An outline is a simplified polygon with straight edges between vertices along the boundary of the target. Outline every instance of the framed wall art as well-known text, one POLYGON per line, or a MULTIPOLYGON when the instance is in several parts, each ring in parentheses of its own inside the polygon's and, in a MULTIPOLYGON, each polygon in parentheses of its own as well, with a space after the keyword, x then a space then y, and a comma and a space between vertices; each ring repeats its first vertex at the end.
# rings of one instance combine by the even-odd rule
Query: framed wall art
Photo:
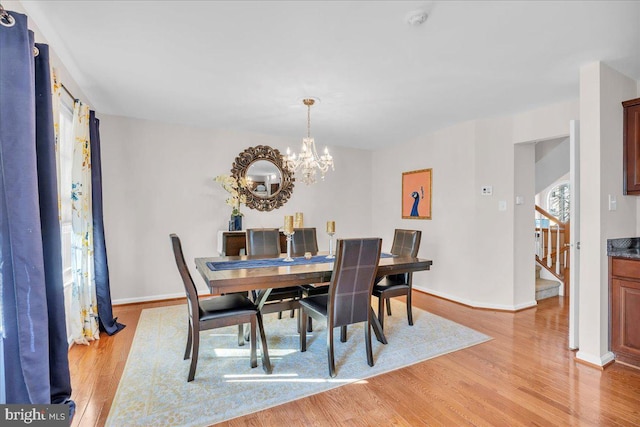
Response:
POLYGON ((424 169, 402 173, 402 219, 431 219, 432 183, 432 169, 424 169))

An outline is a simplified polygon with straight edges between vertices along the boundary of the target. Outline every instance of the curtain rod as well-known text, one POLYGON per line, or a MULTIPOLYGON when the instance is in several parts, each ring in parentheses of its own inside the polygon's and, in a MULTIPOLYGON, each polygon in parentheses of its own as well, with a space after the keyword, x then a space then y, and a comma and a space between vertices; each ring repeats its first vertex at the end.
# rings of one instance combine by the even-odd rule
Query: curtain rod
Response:
POLYGON ((61 86, 68 95, 75 101, 79 101, 79 99, 74 96, 68 89, 65 85, 61 83, 61 86))
MULTIPOLYGON (((10 27, 14 25, 15 21, 13 17, 5 10, 0 2, 0 23, 4 26, 10 27)), ((61 83, 62 88, 75 102, 80 100, 74 96, 65 85, 61 83)), ((34 46, 33 51, 34 56, 38 56, 39 52, 38 48, 34 46)))

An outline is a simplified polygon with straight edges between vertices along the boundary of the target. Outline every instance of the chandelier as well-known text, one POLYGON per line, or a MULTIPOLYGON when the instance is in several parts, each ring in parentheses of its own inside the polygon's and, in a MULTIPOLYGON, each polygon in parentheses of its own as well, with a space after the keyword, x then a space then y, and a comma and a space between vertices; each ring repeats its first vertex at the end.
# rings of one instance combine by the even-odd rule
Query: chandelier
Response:
POLYGON ((307 137, 303 138, 302 149, 297 157, 295 153, 291 153, 288 147, 284 159, 286 167, 292 172, 300 172, 302 182, 308 185, 312 184, 316 182, 316 174, 319 169, 322 181, 330 166, 333 171, 334 169, 333 157, 329 154, 328 148, 325 147, 323 155, 319 156, 316 150, 314 139, 310 135, 310 112, 311 106, 315 103, 315 99, 304 99, 303 102, 308 108, 307 121, 307 137))

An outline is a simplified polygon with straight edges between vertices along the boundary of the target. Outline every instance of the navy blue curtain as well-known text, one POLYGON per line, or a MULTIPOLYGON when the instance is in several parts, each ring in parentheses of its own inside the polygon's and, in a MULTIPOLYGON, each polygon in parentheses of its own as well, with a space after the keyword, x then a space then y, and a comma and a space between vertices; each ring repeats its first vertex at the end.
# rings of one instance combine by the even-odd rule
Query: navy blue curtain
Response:
POLYGON ((95 111, 90 111, 90 119, 89 123, 90 139, 92 186, 92 205, 94 240, 94 269, 98 312, 100 329, 112 336, 126 326, 119 323, 113 317, 105 239, 103 217, 102 183, 99 120, 95 116, 95 111))
POLYGON ((15 20, 14 27, 0 26, 0 247, 2 260, 0 264, 2 307, 5 390, 7 403, 67 403, 73 412, 67 350, 61 265, 61 251, 58 212, 55 158, 55 144, 52 119, 48 49, 47 45, 36 45, 40 52, 34 59, 33 35, 28 29, 26 15, 10 12, 15 20))

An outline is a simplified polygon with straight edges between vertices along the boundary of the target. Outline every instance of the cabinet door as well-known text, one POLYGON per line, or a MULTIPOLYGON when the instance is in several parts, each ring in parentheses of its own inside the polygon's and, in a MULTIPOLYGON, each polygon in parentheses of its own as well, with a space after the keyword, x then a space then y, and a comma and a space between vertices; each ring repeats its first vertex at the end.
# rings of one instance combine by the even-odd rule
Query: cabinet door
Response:
POLYGON ((638 365, 640 362, 640 282, 614 278, 612 281, 612 293, 611 330, 612 334, 611 341, 612 350, 621 361, 638 365))
POLYGON ((624 110, 624 194, 636 195, 640 195, 640 99, 634 100, 623 102, 624 110))

